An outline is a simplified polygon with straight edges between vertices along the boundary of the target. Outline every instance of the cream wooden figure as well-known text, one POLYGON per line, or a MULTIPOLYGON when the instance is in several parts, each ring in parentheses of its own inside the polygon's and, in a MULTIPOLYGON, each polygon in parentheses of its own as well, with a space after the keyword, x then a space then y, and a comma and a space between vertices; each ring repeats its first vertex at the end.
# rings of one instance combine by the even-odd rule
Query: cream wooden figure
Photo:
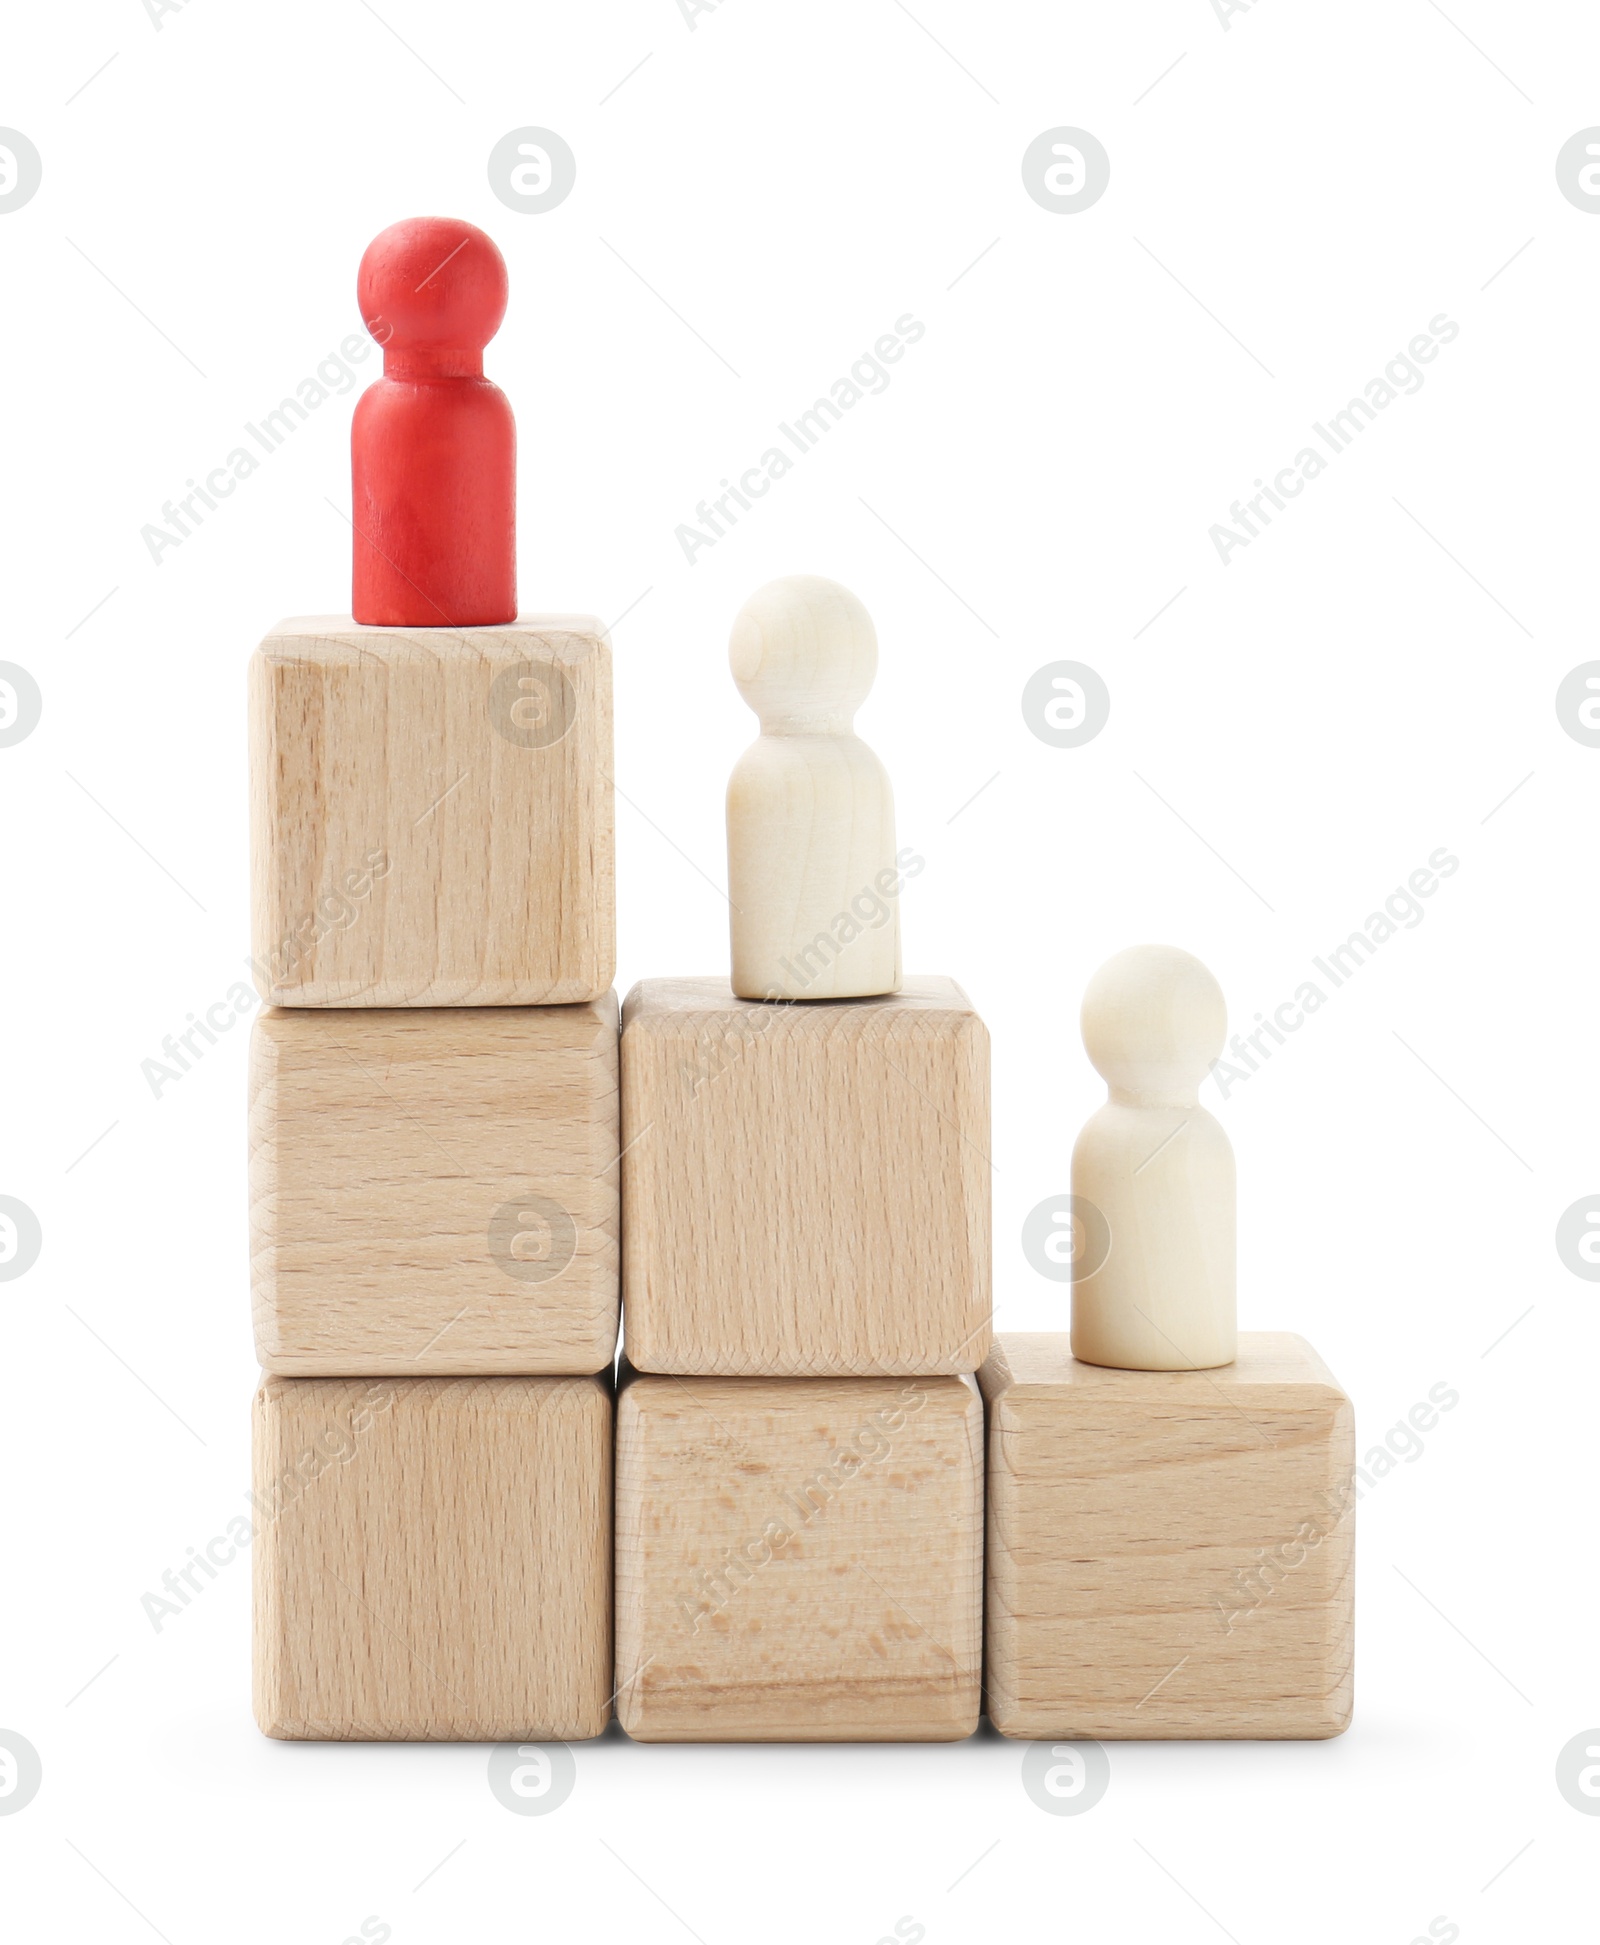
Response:
POLYGON ((870 689, 878 665, 875 630, 862 604, 848 590, 819 576, 794 576, 769 583, 750 598, 734 622, 729 661, 741 694, 761 720, 761 734, 734 766, 727 793, 732 988, 739 997, 819 1000, 895 993, 901 983, 892 785, 874 752, 853 733, 853 716, 870 689))
POLYGON ((1075 1232, 1092 1240, 1074 1260, 1071 1345, 1074 1356, 1088 1363, 1139 1370, 1181 1370, 1225 1366, 1236 1355, 1235 1168, 1231 1146, 1221 1125, 1199 1104, 1197 1088, 1225 1041, 1227 1012, 1220 988, 1208 969, 1189 954, 1168 946, 1140 945, 1115 955, 1094 974, 1085 993, 1081 1018, 1085 1050, 1110 1087, 1108 1101, 1085 1124, 1072 1157, 1075 1232))

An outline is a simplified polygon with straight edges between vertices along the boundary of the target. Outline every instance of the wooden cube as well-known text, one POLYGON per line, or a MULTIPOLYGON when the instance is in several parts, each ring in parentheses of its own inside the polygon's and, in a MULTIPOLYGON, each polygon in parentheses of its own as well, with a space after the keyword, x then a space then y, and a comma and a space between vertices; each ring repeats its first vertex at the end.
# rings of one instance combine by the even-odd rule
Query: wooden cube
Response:
POLYGON ((332 617, 285 620, 257 649, 250 671, 253 930, 257 985, 268 1002, 293 1006, 518 1005, 590 1001, 610 988, 615 962, 610 651, 598 622, 560 615, 484 629, 375 628, 332 617))
POLYGON ((596 1736, 611 1717, 611 1452, 613 1402, 608 1378, 288 1379, 265 1378, 254 1410, 255 1713, 265 1733, 285 1739, 505 1741, 596 1736))
POLYGON ((622 1049, 625 1338, 629 1360, 643 1372, 748 1376, 946 1374, 976 1371, 990 1344, 990 1150, 987 1030, 960 988, 947 978, 908 977, 898 995, 845 1001, 767 1004, 735 998, 726 979, 648 980, 633 988, 624 1007, 622 1049))
POLYGON ((982 1404, 971 1378, 683 1380, 634 1374, 626 1370, 617 1406, 617 1638, 619 1720, 631 1736, 644 1741, 954 1740, 974 1732, 979 1711, 982 1553, 982 1404))
POLYGON ((1339 1734, 1351 1719, 1353 1626, 1353 1414, 1349 1401, 1308 1343, 1293 1334, 1241 1333, 1236 1363, 1212 1370, 1143 1372, 1076 1363, 1065 1333, 1001 1334, 980 1377, 989 1410, 989 1458, 986 1677, 988 1714, 1002 1735, 1027 1738, 1318 1738, 1339 1734))
POLYGON ((585 1374, 612 1363, 618 1326, 617 1007, 611 993, 599 1001, 569 1007, 267 1011, 257 1017, 252 1044, 250 1122, 252 1273, 257 1354, 263 1369, 285 1375, 585 1374))

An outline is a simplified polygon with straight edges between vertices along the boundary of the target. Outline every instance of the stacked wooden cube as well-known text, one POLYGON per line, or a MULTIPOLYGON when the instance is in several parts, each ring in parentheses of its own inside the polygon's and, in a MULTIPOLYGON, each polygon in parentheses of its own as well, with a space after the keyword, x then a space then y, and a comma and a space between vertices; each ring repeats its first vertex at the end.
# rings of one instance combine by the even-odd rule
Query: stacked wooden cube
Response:
POLYGON ((489 237, 454 219, 413 219, 383 232, 363 256, 357 294, 386 366, 357 407, 352 444, 355 613, 281 624, 251 666, 252 924, 263 1012, 251 1048, 250 1158, 255 1337, 256 1715, 268 1734, 293 1738, 529 1741, 597 1736, 613 1716, 638 1740, 955 1740, 990 1718, 1015 1737, 1333 1735, 1350 1715, 1351 1408, 1301 1339, 1234 1333, 1232 1150, 1195 1091, 1226 1030, 1221 990, 1188 954, 1138 947, 1101 968, 1085 1008, 1086 1043, 1111 1092, 1079 1144, 1073 1176, 1111 1248, 1074 1258, 1074 1335, 991 1338, 989 1047, 984 1025, 952 979, 900 976, 892 790, 851 723, 876 669, 876 634, 856 597, 812 576, 769 584, 735 621, 729 666, 763 728, 729 786, 731 977, 645 980, 616 1008, 610 650, 592 618, 515 616, 513 419, 480 359, 506 308, 506 268, 489 237))
POLYGON ((988 1042, 984 1026, 953 981, 913 978, 894 996, 793 1007, 736 1000, 725 980, 644 981, 630 997, 620 1027, 614 995, 609 655, 595 623, 563 618, 468 631, 364 627, 337 618, 283 624, 258 649, 251 675, 256 962, 270 1006, 256 1025, 251 1089, 252 1277, 262 1385, 256 1404, 257 1716, 270 1734, 311 1737, 504 1739, 596 1735, 613 1705, 639 1738, 956 1737, 974 1729, 980 1707, 983 1415, 973 1376, 990 1345, 988 1042), (615 1401, 618 1420, 616 1665, 612 1661, 612 1416, 620 1269, 627 1293, 627 1355, 615 1401))
POLYGON ((594 1736, 610 1720, 613 1379, 620 1277, 610 649, 592 619, 557 617, 472 629, 366 627, 335 617, 282 624, 256 651, 250 679, 255 962, 265 998, 252 1049, 250 1129, 253 1295, 262 1384, 255 1405, 256 1712, 267 1733, 286 1737, 463 1740, 594 1736))
POLYGON ((622 1037, 625 1334, 617 1449, 617 1686, 622 1726, 641 1740, 949 1739, 972 1733, 981 1710, 983 1406, 973 1379, 991 1340, 988 1033, 958 986, 946 978, 908 978, 892 997, 775 1005, 735 998, 726 979, 644 981, 627 1000, 622 1037))
POLYGON ((639 1740, 956 1739, 977 1726, 983 1627, 985 1420, 974 1371, 988 1400, 988 1711, 1003 1733, 1022 1736, 1329 1735, 1349 1718, 1350 1413, 1338 1387, 1300 1339, 1247 1336, 1222 1370, 1139 1372, 1076 1363, 1062 1334, 990 1339, 990 1152, 987 1031, 954 981, 909 976, 894 996, 796 1005, 739 1000, 724 979, 645 980, 621 1012, 615 1004, 609 652, 596 623, 563 616, 492 629, 366 628, 338 618, 284 624, 259 649, 251 672, 256 965, 270 1006, 255 1027, 251 1088, 252 1280, 262 1384, 256 1403, 256 1713, 267 1733, 286 1737, 497 1740, 592 1737, 616 1712, 639 1740), (627 1354, 613 1384, 621 1281, 627 1354))

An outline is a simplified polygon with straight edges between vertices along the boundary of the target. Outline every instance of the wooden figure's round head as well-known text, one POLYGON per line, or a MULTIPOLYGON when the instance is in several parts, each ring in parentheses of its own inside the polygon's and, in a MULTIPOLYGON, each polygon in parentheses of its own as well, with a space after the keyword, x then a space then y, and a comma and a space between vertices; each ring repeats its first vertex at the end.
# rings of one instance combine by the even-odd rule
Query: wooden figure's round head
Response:
POLYGON ((819 576, 797 575, 772 581, 750 596, 734 622, 729 647, 730 668, 742 696, 759 717, 765 730, 803 734, 846 733, 856 710, 870 690, 877 669, 877 641, 872 621, 859 599, 841 585, 819 576))
POLYGON ((1129 947, 1106 961, 1093 975, 1085 991, 1081 1013, 1082 1038, 1090 1060, 1114 1091, 1148 1101, 1190 1100, 1222 1048, 1226 1035, 1226 1002, 1216 979, 1200 960, 1173 946, 1146 944, 1129 947))
POLYGON ((380 233, 365 250, 358 273, 358 303, 364 323, 385 352, 385 371, 404 376, 408 365, 416 365, 419 375, 470 376, 481 374, 481 350, 497 332, 506 311, 509 286, 505 261, 489 235, 461 219, 428 217, 403 220, 380 233))

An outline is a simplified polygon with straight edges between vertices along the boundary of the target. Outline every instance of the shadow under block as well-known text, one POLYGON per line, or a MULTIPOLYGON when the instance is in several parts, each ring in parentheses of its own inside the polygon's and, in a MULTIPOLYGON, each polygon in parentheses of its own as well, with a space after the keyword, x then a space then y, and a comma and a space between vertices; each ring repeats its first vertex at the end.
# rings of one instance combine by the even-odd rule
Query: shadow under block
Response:
POLYGON ((250 1089, 250 1189, 253 1305, 257 1356, 265 1371, 288 1375, 577 1374, 598 1372, 613 1361, 618 1327, 617 1005, 612 992, 599 1001, 568 1007, 264 1011, 253 1028, 250 1089))
POLYGON ((898 995, 864 999, 768 1004, 736 998, 723 978, 644 980, 631 991, 623 1011, 622 1055, 625 1336, 628 1360, 642 1372, 748 1376, 946 1374, 976 1371, 991 1341, 989 1046, 987 1030, 960 988, 946 977, 907 977, 898 995))
POLYGON ((642 1376, 625 1370, 617 1405, 617 1708, 623 1729, 641 1741, 956 1740, 976 1730, 980 1705, 983 1416, 972 1379, 689 1379, 642 1376))
POLYGON ((1076 1363, 1065 1333, 1001 1334, 980 1377, 989 1412, 986 1698, 991 1721, 1003 1735, 1026 1738, 1324 1738, 1343 1732, 1352 1714, 1354 1429, 1351 1404, 1309 1344, 1294 1334, 1241 1333, 1237 1363, 1212 1370, 1141 1372, 1076 1363))
POLYGON ((363 627, 346 618, 316 617, 281 622, 255 652, 249 671, 254 962, 258 987, 268 1003, 297 1006, 516 1005, 580 1002, 598 997, 612 985, 615 962, 611 656, 601 626, 590 618, 559 616, 462 629, 363 627))
POLYGON ((595 1737, 611 1718, 611 1489, 613 1401, 608 1378, 268 1379, 256 1395, 254 1415, 255 1714, 265 1734, 286 1739, 495 1741, 595 1737))

